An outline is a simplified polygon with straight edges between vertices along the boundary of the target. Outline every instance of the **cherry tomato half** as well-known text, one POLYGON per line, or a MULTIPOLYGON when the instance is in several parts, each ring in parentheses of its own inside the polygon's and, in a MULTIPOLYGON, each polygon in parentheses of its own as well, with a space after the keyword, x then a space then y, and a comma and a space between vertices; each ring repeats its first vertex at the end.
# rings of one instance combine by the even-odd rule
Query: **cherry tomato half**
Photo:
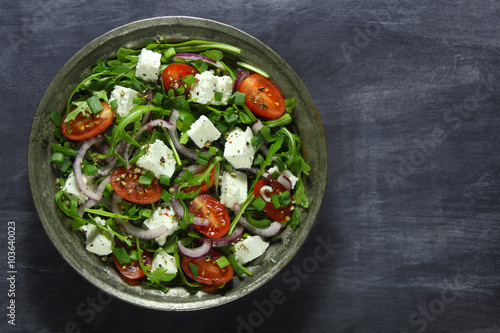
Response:
POLYGON ((193 225, 197 230, 209 238, 219 238, 225 235, 228 231, 230 227, 230 222, 229 215, 225 207, 216 199, 206 194, 202 194, 193 199, 189 207, 189 212, 196 217, 208 219, 209 223, 208 226, 193 225))
POLYGON ((186 275, 198 282, 208 285, 218 285, 226 283, 231 280, 234 274, 233 268, 229 265, 221 269, 215 261, 223 255, 214 250, 212 250, 207 256, 197 259, 193 259, 185 257, 181 258, 181 266, 186 275), (189 263, 196 265, 198 268, 197 276, 195 277, 190 267, 189 263))
POLYGON ((141 175, 141 169, 136 167, 130 167, 128 170, 124 167, 112 171, 110 178, 110 182, 114 191, 123 198, 131 202, 142 204, 147 204, 155 202, 159 200, 162 193, 162 188, 157 178, 154 178, 151 185, 147 186, 138 184, 138 181, 141 175))
MULTIPOLYGON (((254 187, 254 198, 261 197, 261 192, 262 187, 267 186, 270 188, 264 188, 264 193, 267 198, 270 198, 274 195, 280 195, 287 191, 283 185, 277 181, 269 179, 263 178, 258 180, 254 187)), ((283 205, 278 208, 275 208, 274 204, 271 200, 270 202, 266 202, 265 208, 264 206, 263 211, 273 219, 278 222, 282 222, 287 221, 287 217, 289 219, 292 214, 293 210, 293 206, 292 202, 288 203, 287 205, 283 205)), ((290 194, 290 197, 293 201, 293 198, 290 194)))
POLYGON ((259 74, 252 74, 242 81, 238 88, 238 91, 246 94, 245 101, 246 106, 255 114, 262 117, 274 119, 279 117, 285 112, 285 101, 279 88, 270 80, 259 74))
MULTIPOLYGON (((145 274, 138 261, 131 261, 131 263, 127 264, 120 263, 120 262, 113 252, 113 259, 116 266, 120 273, 125 277, 129 279, 133 280, 141 278, 145 276, 145 274)), ((152 263, 152 258, 150 252, 144 250, 141 255, 143 266, 150 266, 152 263)), ((131 248, 125 244, 118 240, 114 243, 116 247, 123 247, 130 255, 131 248)))
MULTIPOLYGON (((96 115, 91 114, 89 117, 84 117, 82 113, 78 114, 75 119, 69 121, 69 131, 68 128, 68 123, 63 120, 62 128, 62 132, 64 136, 72 140, 78 141, 87 139, 98 135, 110 126, 113 120, 113 114, 111 108, 105 103, 101 101, 101 103, 103 110, 96 115)), ((64 119, 66 119, 65 115, 64 119)))
POLYGON ((179 90, 179 88, 183 89, 182 95, 188 95, 192 87, 187 85, 183 82, 183 78, 188 75, 195 75, 199 73, 195 68, 186 64, 180 63, 172 63, 167 66, 164 70, 162 74, 162 79, 165 90, 174 89, 177 93, 179 90))
MULTIPOLYGON (((211 188, 215 183, 215 167, 213 167, 209 175, 210 187, 205 181, 204 183, 203 181, 201 185, 197 185, 186 187, 182 187, 181 186, 180 191, 185 192, 183 193, 195 192, 199 190, 199 194, 201 194, 205 192, 211 188)), ((206 168, 200 171, 193 174, 193 176, 199 176, 203 175, 203 174, 209 166, 206 167, 206 168)))

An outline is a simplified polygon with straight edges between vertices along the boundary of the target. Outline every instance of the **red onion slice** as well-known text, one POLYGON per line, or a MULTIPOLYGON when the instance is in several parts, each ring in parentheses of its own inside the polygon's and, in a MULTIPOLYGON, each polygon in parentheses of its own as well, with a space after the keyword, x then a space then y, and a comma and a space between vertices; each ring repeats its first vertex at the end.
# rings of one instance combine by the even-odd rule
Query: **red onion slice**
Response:
POLYGON ((262 129, 263 125, 259 118, 253 124, 251 128, 254 135, 258 135, 259 131, 262 129))
POLYGON ((178 152, 191 159, 196 160, 198 156, 198 154, 194 151, 187 148, 182 144, 180 143, 176 128, 177 119, 179 118, 179 114, 177 110, 173 109, 172 110, 170 116, 169 122, 171 123, 173 127, 168 129, 168 132, 171 138, 174 145, 178 152))
POLYGON ((193 224, 199 226, 208 226, 209 224, 209 220, 204 218, 196 217, 196 215, 193 219, 193 224))
POLYGON ((172 196, 171 201, 171 205, 176 215, 180 218, 182 218, 184 215, 184 208, 180 202, 179 199, 174 196, 172 196))
POLYGON ((201 60, 205 62, 213 65, 225 71, 226 70, 224 66, 220 62, 205 56, 197 54, 191 53, 178 53, 174 55, 170 58, 173 59, 180 58, 188 60, 201 60))
POLYGON ((277 180, 278 182, 283 185, 286 189, 286 190, 290 191, 292 188, 292 183, 290 179, 286 176, 282 174, 277 178, 277 180))
POLYGON ((93 191, 85 185, 83 178, 82 171, 82 165, 83 159, 88 149, 93 145, 99 142, 103 139, 103 136, 99 135, 87 140, 83 143, 78 152, 74 162, 74 173, 78 186, 82 192, 84 194, 90 199, 98 201, 102 198, 102 192, 98 193, 93 191))
POLYGON ((264 228, 259 228, 252 225, 251 225, 245 217, 241 216, 239 220, 239 224, 240 223, 249 231, 254 234, 259 235, 263 237, 270 237, 274 236, 280 231, 282 226, 279 222, 275 221, 271 223, 268 227, 264 228))
POLYGON ((272 192, 273 191, 272 187, 268 185, 265 185, 261 187, 260 191, 260 195, 262 199, 266 202, 271 202, 271 198, 269 198, 265 192, 268 191, 272 192))
POLYGON ((251 73, 247 70, 240 70, 237 74, 235 82, 234 81, 233 91, 236 91, 243 80, 249 76, 250 74, 251 73))
POLYGON ((179 249, 180 252, 185 256, 189 258, 196 259, 206 256, 210 251, 212 247, 212 240, 209 238, 200 239, 202 242, 201 246, 198 247, 193 249, 188 248, 184 246, 180 240, 177 241, 177 245, 179 249))
POLYGON ((215 247, 221 247, 229 245, 235 242, 241 238, 244 232, 244 228, 241 224, 237 224, 235 228, 231 234, 217 239, 213 239, 212 242, 212 246, 215 247))
MULTIPOLYGON (((146 229, 139 228, 124 220, 119 218, 115 218, 116 222, 122 225, 125 230, 125 232, 135 238, 147 240, 154 239, 161 236, 166 233, 168 229, 165 225, 161 225, 157 228, 148 230, 146 229)), ((112 198, 111 209, 113 213, 118 214, 120 213, 119 204, 121 197, 116 193, 114 193, 112 198)))

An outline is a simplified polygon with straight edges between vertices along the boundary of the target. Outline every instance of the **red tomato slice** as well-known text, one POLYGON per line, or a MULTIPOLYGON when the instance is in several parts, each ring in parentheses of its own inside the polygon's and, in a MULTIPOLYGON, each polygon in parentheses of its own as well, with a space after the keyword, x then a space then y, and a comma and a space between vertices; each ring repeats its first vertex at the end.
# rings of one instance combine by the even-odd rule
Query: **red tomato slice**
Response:
POLYGON ((229 215, 225 207, 217 200, 209 195, 204 194, 202 195, 198 195, 191 203, 188 211, 196 217, 208 219, 209 221, 208 226, 193 225, 197 230, 209 238, 219 238, 225 235, 228 231, 230 227, 230 222, 229 215))
POLYGON ((185 257, 181 258, 181 266, 186 275, 187 275, 192 279, 198 282, 208 285, 220 285, 229 282, 233 277, 234 273, 233 268, 229 265, 221 269, 215 261, 223 255, 214 250, 210 250, 212 251, 205 257, 197 259, 193 259, 185 257), (198 273, 195 278, 188 263, 198 266, 198 273))
MULTIPOLYGON (((205 182, 204 181, 201 185, 197 185, 186 187, 180 188, 181 191, 185 193, 200 191, 198 194, 201 194, 205 192, 211 188, 215 183, 215 167, 213 167, 209 175, 210 186, 205 182)), ((193 174, 193 176, 199 176, 203 175, 203 174, 209 166, 206 166, 208 167, 198 172, 193 174)))
POLYGON ((165 69, 162 74, 163 87, 167 90, 173 89, 177 92, 179 88, 184 88, 182 95, 188 95, 192 87, 187 85, 182 80, 185 76, 190 75, 195 75, 199 73, 195 68, 186 64, 180 63, 173 63, 168 65, 165 69))
POLYGON ((136 203, 143 204, 147 204, 155 202, 159 200, 162 193, 162 188, 157 178, 154 178, 151 185, 147 186, 138 184, 142 169, 135 167, 130 167, 128 170, 124 167, 112 171, 110 179, 110 182, 113 189, 116 193, 126 200, 136 203))
MULTIPOLYGON (((116 266, 120 273, 125 277, 133 280, 141 278, 145 276, 145 274, 138 261, 132 261, 131 263, 127 264, 120 263, 117 257, 113 254, 113 259, 116 266)), ((142 261, 143 266, 150 266, 152 263, 152 257, 150 252, 144 250, 141 255, 142 261)), ((116 247, 123 247, 130 254, 131 248, 119 240, 115 242, 116 247)))
MULTIPOLYGON (((68 128, 68 123, 63 121, 62 130, 64 136, 72 140, 78 141, 87 139, 98 135, 110 126, 113 120, 113 114, 111 108, 105 103, 101 101, 101 103, 103 110, 96 115, 91 114, 88 118, 81 113, 74 119, 69 121, 69 131, 68 128)), ((65 115, 64 119, 66 119, 65 115)))
POLYGON ((272 119, 280 117, 285 112, 285 101, 279 88, 270 80, 259 74, 252 74, 242 81, 238 88, 238 91, 246 94, 245 101, 246 106, 255 114, 259 116, 272 119))
MULTIPOLYGON (((278 222, 284 222, 290 219, 293 211, 293 206, 292 202, 284 206, 280 206, 279 208, 275 208, 274 204, 271 200, 270 202, 266 202, 265 208, 264 206, 263 211, 273 219, 278 222)), ((260 193, 262 187, 268 185, 271 189, 269 190, 265 190, 264 193, 269 199, 274 195, 280 195, 287 191, 285 187, 277 181, 263 178, 263 179, 258 180, 254 187, 254 198, 262 197, 260 193)), ((290 197, 293 201, 293 198, 290 194, 290 197)))

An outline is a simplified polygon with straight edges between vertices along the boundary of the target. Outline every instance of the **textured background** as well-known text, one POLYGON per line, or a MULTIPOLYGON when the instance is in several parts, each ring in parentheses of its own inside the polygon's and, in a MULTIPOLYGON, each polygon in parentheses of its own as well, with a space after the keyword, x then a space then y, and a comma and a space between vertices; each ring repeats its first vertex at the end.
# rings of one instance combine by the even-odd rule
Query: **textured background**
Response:
POLYGON ((305 1, 301 0, 241 1, 157 1, 6 0, 0 2, 0 90, 1 94, 0 147, 0 305, 0 332, 19 332, 391 332, 500 332, 500 137, 500 3, 496 1, 305 1), (140 19, 167 15, 188 15, 216 20, 239 28, 261 40, 285 59, 302 79, 314 99, 324 123, 329 149, 329 178, 324 202, 313 232, 292 262, 270 283, 242 299, 217 308, 191 313, 158 312, 135 307, 103 294, 78 275, 56 251, 43 230, 32 203, 27 176, 27 145, 31 122, 41 96, 56 73, 70 57, 90 41, 113 28, 140 19), (16 221, 16 326, 7 325, 7 221, 16 221), (330 242, 329 253, 319 247, 325 240, 330 242))

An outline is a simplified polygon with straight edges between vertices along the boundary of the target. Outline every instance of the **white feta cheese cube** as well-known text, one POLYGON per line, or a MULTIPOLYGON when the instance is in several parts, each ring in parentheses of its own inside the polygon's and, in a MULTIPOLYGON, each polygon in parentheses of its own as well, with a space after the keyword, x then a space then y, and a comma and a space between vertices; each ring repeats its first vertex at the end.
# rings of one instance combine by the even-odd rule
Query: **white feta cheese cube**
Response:
POLYGON ((158 80, 159 74, 159 70, 161 63, 161 54, 147 49, 143 48, 139 55, 137 64, 136 69, 135 76, 140 79, 147 82, 154 82, 158 80))
POLYGON ((256 149, 251 143, 253 136, 251 128, 247 127, 245 131, 236 126, 228 135, 226 140, 224 152, 224 156, 231 164, 235 169, 243 168, 247 169, 251 167, 256 149))
POLYGON ((160 251, 155 254, 151 268, 153 273, 157 270, 164 269, 166 270, 164 274, 176 274, 177 272, 177 266, 176 262, 175 257, 169 254, 164 251, 160 251))
POLYGON ((110 103, 116 99, 118 106, 116 112, 119 116, 123 117, 127 115, 135 105, 133 102, 134 98, 138 98, 138 91, 127 87, 116 85, 114 89, 111 94, 109 101, 110 103))
MULTIPOLYGON (((94 253, 101 256, 111 254, 114 246, 114 236, 110 232, 104 231, 92 224, 86 224, 83 229, 86 233, 86 248, 88 252, 94 253)), ((105 225, 105 221, 99 217, 95 217, 94 220, 103 227, 105 225)))
POLYGON ((255 235, 257 236, 250 236, 236 243, 234 247, 234 254, 236 261, 243 265, 249 262, 262 255, 266 251, 269 246, 269 243, 263 240, 261 236, 255 235))
POLYGON ((154 176, 159 179, 161 175, 171 177, 175 171, 176 162, 173 156, 172 150, 161 140, 157 139, 153 144, 150 144, 143 147, 147 152, 137 160, 136 165, 142 168, 152 172, 156 175, 154 176))
POLYGON ((241 205, 245 200, 247 196, 248 186, 247 177, 245 173, 239 171, 235 171, 231 173, 224 171, 221 178, 221 193, 220 202, 228 208, 233 209, 235 204, 241 205))
POLYGON ((162 246, 166 243, 166 238, 172 234, 179 229, 178 222, 174 218, 175 213, 171 207, 168 205, 164 207, 158 207, 155 211, 149 218, 145 220, 143 224, 149 229, 154 229, 162 225, 166 226, 168 230, 165 234, 155 239, 157 243, 162 246))
MULTIPOLYGON (((83 194, 79 187, 75 176, 73 171, 69 176, 64 185, 63 191, 70 200, 76 200, 80 203, 83 203, 88 200, 87 196, 83 194)), ((95 186, 90 178, 82 171, 82 178, 86 187, 92 190, 95 190, 95 186)))
POLYGON ((268 170, 268 172, 271 176, 274 172, 276 172, 280 175, 284 175, 285 176, 290 180, 292 189, 294 188, 298 180, 298 178, 294 175, 293 175, 291 171, 285 168, 282 172, 279 172, 279 169, 276 165, 268 170))
POLYGON ((218 130, 208 118, 203 114, 199 119, 195 121, 187 132, 188 135, 192 140, 199 148, 203 148, 207 142, 211 142, 217 140, 221 134, 218 130))
POLYGON ((234 82, 230 76, 216 76, 213 74, 213 70, 208 70, 195 75, 197 82, 191 89, 191 98, 196 98, 197 103, 208 105, 208 104, 215 105, 226 105, 229 99, 232 95, 234 82), (215 93, 221 93, 221 100, 215 100, 215 93))

